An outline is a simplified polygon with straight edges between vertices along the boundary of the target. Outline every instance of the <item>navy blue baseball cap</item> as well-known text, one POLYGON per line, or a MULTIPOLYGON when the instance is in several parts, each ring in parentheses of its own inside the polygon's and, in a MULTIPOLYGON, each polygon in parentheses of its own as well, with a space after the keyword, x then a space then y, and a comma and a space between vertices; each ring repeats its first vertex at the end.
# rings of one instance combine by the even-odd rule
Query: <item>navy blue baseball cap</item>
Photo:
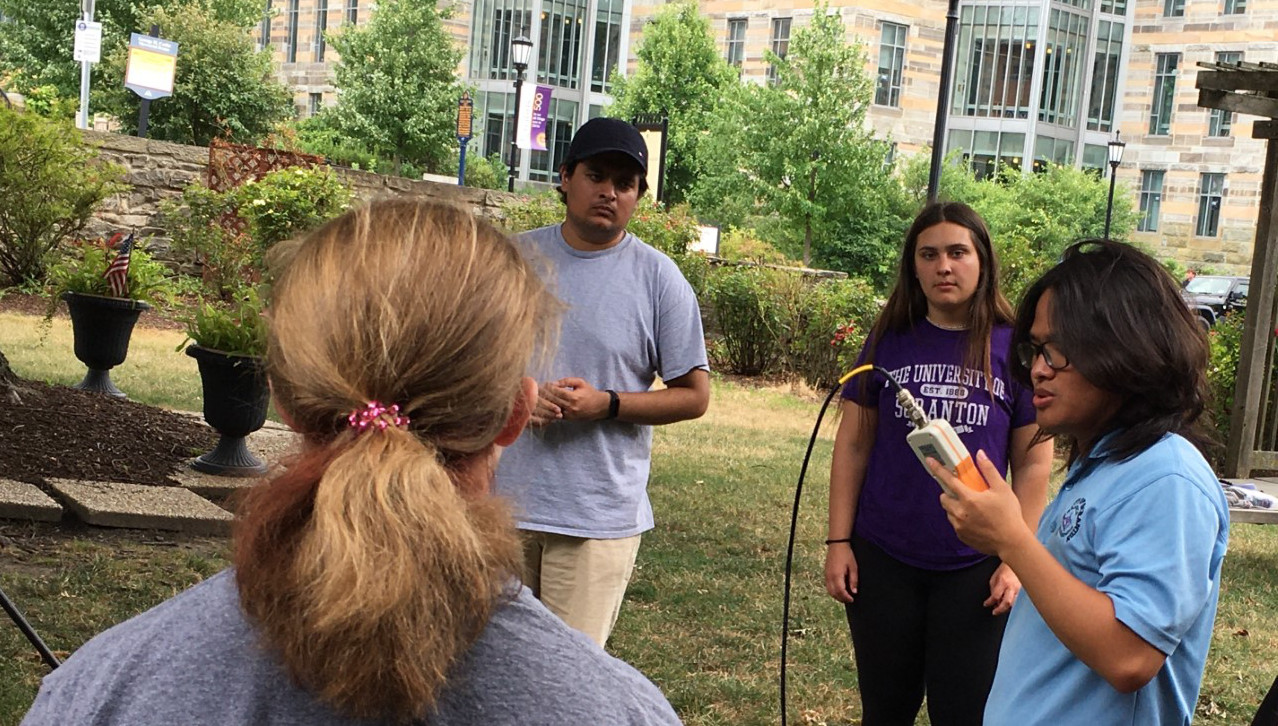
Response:
POLYGON ((598 117, 588 121, 578 129, 571 142, 567 154, 562 163, 568 166, 586 159, 603 153, 616 152, 622 153, 634 159, 646 174, 648 152, 646 144, 638 130, 631 124, 617 118, 598 117))

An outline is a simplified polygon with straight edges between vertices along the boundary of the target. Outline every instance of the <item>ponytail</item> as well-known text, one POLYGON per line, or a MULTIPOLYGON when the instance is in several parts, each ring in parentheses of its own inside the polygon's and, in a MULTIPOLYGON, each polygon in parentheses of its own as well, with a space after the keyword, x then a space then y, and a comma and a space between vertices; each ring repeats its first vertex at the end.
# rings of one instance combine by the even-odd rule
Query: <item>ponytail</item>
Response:
POLYGON ((344 434, 327 446, 312 450, 246 501, 247 515, 241 520, 235 557, 240 595, 244 608, 295 680, 341 713, 354 717, 404 722, 428 714, 453 666, 476 640, 517 572, 522 550, 508 513, 498 498, 465 495, 437 452, 408 432, 394 427, 360 435, 344 434))

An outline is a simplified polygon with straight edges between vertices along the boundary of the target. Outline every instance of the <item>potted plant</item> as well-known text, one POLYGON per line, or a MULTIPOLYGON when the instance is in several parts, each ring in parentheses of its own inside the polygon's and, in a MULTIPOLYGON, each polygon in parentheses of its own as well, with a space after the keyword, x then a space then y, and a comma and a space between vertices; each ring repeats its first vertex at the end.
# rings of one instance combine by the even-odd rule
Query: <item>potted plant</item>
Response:
POLYGON ((196 458, 190 465, 196 470, 222 476, 256 476, 265 472, 267 466, 247 448, 246 437, 261 428, 265 422, 269 400, 269 391, 265 374, 266 325, 262 313, 261 293, 255 288, 245 288, 231 295, 231 302, 214 301, 199 304, 187 320, 187 334, 191 344, 183 343, 186 353, 197 361, 202 382, 203 414, 207 423, 221 436, 214 449, 196 458))
POLYGON ((48 318, 52 316, 60 299, 66 302, 72 323, 75 356, 88 368, 85 378, 75 388, 103 393, 119 398, 127 397, 111 381, 109 371, 126 359, 133 328, 141 312, 150 308, 150 303, 169 302, 174 295, 167 268, 150 256, 143 243, 134 243, 133 238, 117 234, 109 242, 101 239, 76 241, 50 269, 48 318))
POLYGON ((328 169, 291 168, 273 171, 262 178, 225 191, 214 191, 197 183, 185 189, 181 201, 167 204, 164 213, 177 252, 193 254, 199 264, 208 301, 196 307, 188 320, 186 353, 198 361, 203 388, 205 420, 222 435, 214 450, 197 458, 191 467, 203 472, 231 476, 251 476, 265 472, 265 465, 247 449, 245 438, 265 423, 269 397, 264 371, 265 331, 260 290, 245 283, 268 283, 264 260, 270 248, 279 241, 303 233, 339 215, 350 204, 350 190, 328 169))

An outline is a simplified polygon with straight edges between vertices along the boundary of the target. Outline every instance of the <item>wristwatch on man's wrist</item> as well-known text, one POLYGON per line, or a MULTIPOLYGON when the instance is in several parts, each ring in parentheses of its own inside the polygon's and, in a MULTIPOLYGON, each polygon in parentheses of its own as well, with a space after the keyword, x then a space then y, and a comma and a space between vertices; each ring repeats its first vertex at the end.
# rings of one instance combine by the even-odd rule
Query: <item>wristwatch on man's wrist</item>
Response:
POLYGON ((617 392, 611 389, 607 389, 605 392, 609 395, 609 403, 606 420, 612 420, 617 418, 619 413, 620 398, 617 392))

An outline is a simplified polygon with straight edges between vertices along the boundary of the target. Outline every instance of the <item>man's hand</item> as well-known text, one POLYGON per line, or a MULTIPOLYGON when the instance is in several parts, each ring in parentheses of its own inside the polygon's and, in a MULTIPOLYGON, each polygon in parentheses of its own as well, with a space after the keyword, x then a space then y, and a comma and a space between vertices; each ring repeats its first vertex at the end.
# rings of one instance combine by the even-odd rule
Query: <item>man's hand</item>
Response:
POLYGON ((575 377, 566 377, 543 385, 541 395, 549 405, 555 407, 560 413, 560 417, 566 420, 601 420, 607 418, 610 400, 610 396, 604 391, 600 391, 583 379, 575 377))
POLYGON ((989 490, 978 492, 970 489, 934 459, 928 458, 929 471, 944 482, 949 492, 940 495, 941 504, 958 536, 963 542, 983 553, 997 555, 1006 560, 1002 553, 1034 537, 1022 517, 1020 503, 1012 489, 983 451, 977 451, 976 462, 979 471, 989 485, 989 490))
POLYGON ((990 578, 990 596, 983 602, 984 606, 993 608, 992 615, 1000 615, 1010 610, 1021 588, 1020 580, 1006 563, 1001 563, 990 578))

